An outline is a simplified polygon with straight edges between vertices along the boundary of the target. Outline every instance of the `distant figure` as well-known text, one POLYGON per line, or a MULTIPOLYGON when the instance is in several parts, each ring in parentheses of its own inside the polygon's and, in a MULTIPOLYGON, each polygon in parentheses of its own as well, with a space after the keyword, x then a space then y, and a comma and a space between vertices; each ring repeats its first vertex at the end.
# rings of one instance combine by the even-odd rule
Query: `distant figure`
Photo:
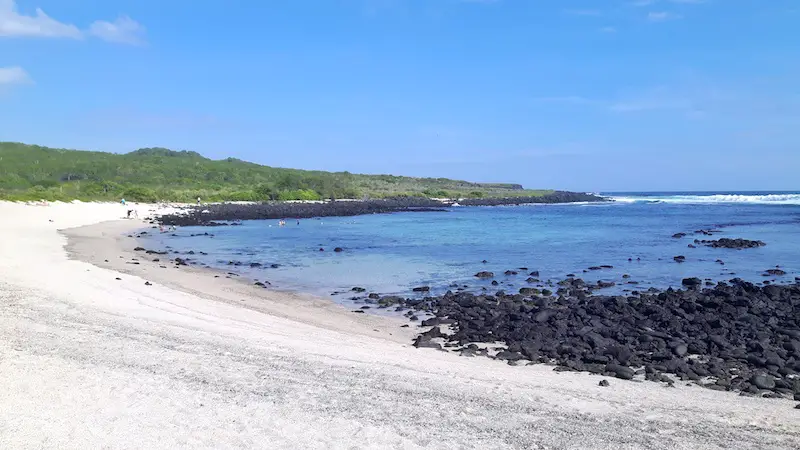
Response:
POLYGON ((121 200, 121 204, 124 206, 126 205, 126 201, 123 197, 121 200))
POLYGON ((127 212, 127 218, 129 219, 131 218, 131 214, 135 212, 136 211, 132 209, 128 209, 127 212))
POLYGON ((300 221, 298 218, 297 220, 297 224, 299 227, 300 223, 300 221))
POLYGON ((199 197, 197 197, 197 205, 200 205, 201 203, 201 198, 199 197))

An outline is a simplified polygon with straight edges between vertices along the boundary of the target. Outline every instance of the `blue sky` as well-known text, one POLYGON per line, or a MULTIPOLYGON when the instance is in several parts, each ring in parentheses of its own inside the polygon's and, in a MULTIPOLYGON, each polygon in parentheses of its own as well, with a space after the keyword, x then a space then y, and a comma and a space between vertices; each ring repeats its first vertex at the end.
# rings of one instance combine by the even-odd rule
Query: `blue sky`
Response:
POLYGON ((196 150, 212 158, 232 156, 274 166, 516 182, 526 186, 584 190, 763 190, 800 189, 800 0, 259 0, 0 0, 0 139, 51 146, 123 152, 146 146, 196 150))

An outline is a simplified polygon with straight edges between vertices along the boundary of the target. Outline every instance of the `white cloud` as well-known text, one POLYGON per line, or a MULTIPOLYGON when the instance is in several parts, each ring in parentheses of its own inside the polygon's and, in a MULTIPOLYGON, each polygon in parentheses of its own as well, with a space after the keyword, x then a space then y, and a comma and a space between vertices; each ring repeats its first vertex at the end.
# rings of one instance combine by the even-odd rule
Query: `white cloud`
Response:
POLYGON ((663 21, 679 19, 682 17, 674 13, 662 11, 660 12, 650 12, 647 17, 647 19, 653 22, 663 22, 663 21))
POLYGON ((656 0, 635 0, 631 2, 630 1, 630 5, 639 7, 648 6, 652 4, 656 3, 656 0))
POLYGON ((601 28, 600 27, 600 31, 606 33, 616 33, 617 31, 618 30, 614 27, 610 26, 606 26, 601 28))
POLYGON ((25 70, 17 66, 13 67, 0 67, 0 86, 4 85, 21 84, 25 84, 33 82, 29 75, 25 70))
POLYGON ((25 15, 19 13, 14 0, 0 0, 0 36, 13 37, 35 37, 68 38, 79 39, 83 36, 81 32, 75 25, 62 23, 50 17, 42 10, 37 8, 34 15, 25 15))
POLYGON ((0 37, 28 37, 81 39, 87 34, 110 42, 130 44, 139 44, 144 42, 144 27, 135 21, 126 16, 122 16, 113 22, 98 20, 92 23, 88 30, 83 31, 73 24, 64 23, 50 17, 42 9, 37 8, 34 14, 28 15, 19 12, 15 0, 0 0, 0 37))
POLYGON ((135 45, 142 44, 144 40, 143 36, 145 32, 145 28, 137 22, 126 16, 122 16, 113 22, 99 20, 92 23, 88 31, 93 36, 100 38, 109 42, 130 44, 135 45))

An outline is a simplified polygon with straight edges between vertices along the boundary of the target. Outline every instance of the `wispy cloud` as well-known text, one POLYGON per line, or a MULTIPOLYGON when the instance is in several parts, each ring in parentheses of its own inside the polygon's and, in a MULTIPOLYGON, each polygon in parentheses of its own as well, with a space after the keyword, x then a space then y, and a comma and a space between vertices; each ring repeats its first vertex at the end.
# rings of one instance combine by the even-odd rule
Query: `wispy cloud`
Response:
POLYGON ((0 86, 6 85, 25 84, 32 83, 32 80, 27 72, 19 66, 15 66, 13 67, 0 67, 0 86))
POLYGON ((110 42, 138 45, 142 44, 144 41, 145 28, 140 24, 127 16, 121 16, 115 22, 101 21, 103 20, 93 22, 87 32, 92 35, 110 42))
POLYGON ((30 16, 19 13, 14 0, 0 0, 0 36, 11 37, 34 37, 67 38, 80 39, 82 35, 81 31, 74 25, 60 22, 50 17, 42 10, 38 8, 35 10, 35 14, 30 16))
POLYGON ((143 42, 144 28, 126 15, 113 22, 99 20, 92 23, 87 31, 82 30, 73 24, 65 23, 48 16, 42 9, 36 8, 34 15, 27 15, 19 12, 15 0, 0 0, 0 37, 24 37, 81 39, 89 35, 111 42, 130 44, 138 44, 143 42))
POLYGON ((557 103, 577 105, 581 105, 594 104, 598 101, 589 98, 577 95, 569 95, 565 96, 549 96, 533 98, 534 102, 541 103, 557 103))
MULTIPOLYGON (((659 0, 633 0, 628 3, 629 5, 639 7, 649 6, 658 3, 659 0)), ((708 0, 665 0, 671 3, 684 4, 699 4, 706 3, 708 0)))
POLYGON ((567 9, 563 11, 565 14, 583 16, 599 16, 602 14, 601 11, 594 9, 567 9))
POLYGON ((606 26, 601 28, 600 27, 600 31, 604 33, 616 33, 617 31, 617 29, 615 27, 611 26, 606 26))
POLYGON ((664 21, 680 19, 682 17, 679 15, 674 13, 663 11, 653 12, 648 13, 647 20, 654 22, 662 22, 664 21))

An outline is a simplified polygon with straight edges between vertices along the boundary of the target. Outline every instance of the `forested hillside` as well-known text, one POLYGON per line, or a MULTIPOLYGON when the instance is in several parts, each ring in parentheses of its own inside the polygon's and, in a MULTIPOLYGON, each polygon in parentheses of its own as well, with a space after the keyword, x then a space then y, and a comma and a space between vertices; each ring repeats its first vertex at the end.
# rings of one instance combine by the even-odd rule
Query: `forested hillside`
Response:
POLYGON ((195 152, 153 148, 141 149, 125 154, 57 149, 11 142, 0 142, 0 199, 25 200, 116 200, 123 197, 133 201, 191 201, 199 197, 207 201, 310 200, 334 198, 377 198, 393 196, 462 197, 480 198, 486 197, 533 196, 551 192, 523 190, 522 186, 511 184, 485 184, 439 178, 417 178, 388 175, 362 175, 340 172, 310 171, 269 167, 231 158, 223 160, 211 160, 195 152))

